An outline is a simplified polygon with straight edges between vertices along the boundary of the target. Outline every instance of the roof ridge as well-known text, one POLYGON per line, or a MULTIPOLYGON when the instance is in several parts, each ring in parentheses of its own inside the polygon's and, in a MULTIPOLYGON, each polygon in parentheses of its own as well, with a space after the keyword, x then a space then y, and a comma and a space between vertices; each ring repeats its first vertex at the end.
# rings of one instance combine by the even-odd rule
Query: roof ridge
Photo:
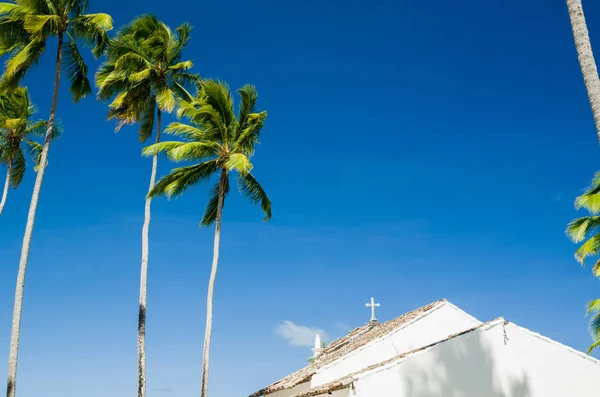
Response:
POLYGON ((521 330, 525 331, 525 332, 546 342, 561 348, 568 351, 572 354, 574 354, 591 361, 596 364, 600 365, 600 360, 590 355, 559 342, 541 334, 519 325, 518 324, 507 321, 508 324, 512 325, 521 330))

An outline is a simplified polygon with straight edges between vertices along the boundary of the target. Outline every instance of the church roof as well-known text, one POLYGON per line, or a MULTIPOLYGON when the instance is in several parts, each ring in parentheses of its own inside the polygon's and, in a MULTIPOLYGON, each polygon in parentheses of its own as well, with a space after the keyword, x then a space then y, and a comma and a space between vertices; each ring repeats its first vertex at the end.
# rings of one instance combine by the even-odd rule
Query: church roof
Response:
POLYGON ((252 394, 250 397, 257 397, 276 392, 280 390, 289 389, 297 385, 305 382, 311 379, 318 369, 325 366, 375 340, 390 333, 417 318, 437 308, 446 303, 446 299, 442 299, 407 313, 392 320, 382 323, 374 322, 370 322, 363 326, 352 330, 348 335, 333 342, 323 350, 313 363, 252 394))
POLYGON ((349 384, 353 382, 356 377, 364 373, 395 362, 406 357, 425 350, 437 345, 480 329, 500 324, 506 321, 501 317, 494 320, 481 324, 469 329, 456 333, 436 342, 412 350, 395 356, 389 359, 376 364, 371 365, 353 373, 331 382, 308 389, 293 396, 294 397, 312 397, 328 393, 346 388, 349 384))

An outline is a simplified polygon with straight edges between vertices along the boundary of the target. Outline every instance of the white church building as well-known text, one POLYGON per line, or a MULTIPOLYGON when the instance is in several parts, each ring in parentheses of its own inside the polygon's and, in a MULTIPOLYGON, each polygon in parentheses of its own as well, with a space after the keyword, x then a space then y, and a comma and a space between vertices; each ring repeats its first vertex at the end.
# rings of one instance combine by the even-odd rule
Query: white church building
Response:
POLYGON ((305 367, 254 393, 250 397, 309 397, 318 396, 349 397, 600 397, 600 361, 592 357, 500 318, 483 323, 446 300, 438 301, 383 323, 376 322, 374 314, 376 305, 372 299, 373 320, 322 349, 317 341, 312 362, 305 367))

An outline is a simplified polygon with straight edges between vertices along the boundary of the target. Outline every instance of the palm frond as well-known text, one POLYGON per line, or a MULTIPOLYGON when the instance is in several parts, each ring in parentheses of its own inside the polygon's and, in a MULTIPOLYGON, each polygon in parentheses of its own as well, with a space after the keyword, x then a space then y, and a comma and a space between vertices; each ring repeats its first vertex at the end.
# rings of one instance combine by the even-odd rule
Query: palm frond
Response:
POLYGON ((142 150, 142 155, 146 157, 150 157, 162 153, 166 153, 183 145, 187 142, 169 141, 164 141, 157 143, 153 144, 146 147, 142 150))
POLYGON ((236 120, 233 105, 233 99, 230 92, 229 87, 226 83, 209 79, 201 82, 203 100, 207 105, 215 110, 224 124, 227 135, 223 140, 227 142, 231 142, 232 138, 229 134, 231 133, 230 129, 236 120))
POLYGON ((192 26, 189 23, 185 23, 176 28, 173 42, 173 45, 169 45, 168 50, 167 59, 169 63, 176 63, 181 57, 183 51, 187 45, 191 37, 192 26))
POLYGON ((62 23, 61 17, 57 15, 43 15, 29 14, 24 17, 24 29, 30 33, 34 39, 39 41, 46 40, 49 36, 58 34, 62 23))
POLYGON ((98 13, 94 14, 80 15, 71 19, 69 23, 69 31, 72 36, 83 41, 84 45, 88 47, 92 47, 92 53, 97 59, 103 53, 110 42, 107 32, 113 29, 113 21, 110 15, 103 13, 98 13))
POLYGON ((65 71, 70 82, 70 91, 75 102, 76 102, 90 94, 92 90, 90 82, 87 76, 88 68, 79 51, 73 37, 71 37, 71 41, 67 42, 64 52, 64 61, 65 71))
POLYGON ((255 147, 257 143, 267 115, 266 111, 259 113, 251 113, 247 115, 245 123, 238 128, 239 132, 235 141, 234 148, 250 156, 254 154, 255 147))
POLYGON ((600 213, 600 172, 597 172, 594 177, 591 184, 583 194, 576 199, 575 204, 576 209, 585 208, 593 214, 600 213))
MULTIPOLYGON (((213 224, 217 217, 218 204, 220 188, 221 181, 219 180, 213 187, 210 192, 210 197, 204 212, 201 222, 201 227, 207 227, 213 224)), ((223 201, 221 211, 224 206, 226 198, 230 190, 229 180, 229 176, 227 175, 224 180, 223 193, 223 201)))
POLYGON ((586 305, 587 312, 586 310, 586 316, 591 314, 600 313, 600 299, 596 299, 591 301, 586 305))
POLYGON ((4 55, 12 53, 21 47, 25 46, 29 36, 29 33, 24 28, 24 21, 21 19, 14 20, 5 16, 0 16, 0 55, 4 55))
POLYGON ((590 323, 589 326, 590 332, 594 340, 594 342, 588 350, 588 354, 600 345, 600 299, 596 299, 588 303, 587 308, 587 315, 591 315, 590 323))
POLYGON ((588 239, 576 250, 575 254, 575 258, 583 267, 585 264, 585 260, 587 257, 594 256, 598 255, 598 251, 600 246, 600 233, 592 236, 588 239))
MULTIPOLYGON (((171 85, 176 86, 180 86, 189 89, 194 88, 199 90, 202 79, 198 74, 183 72, 179 69, 171 75, 171 85)), ((179 96, 182 98, 188 100, 185 96, 179 96)))
POLYGON ((0 83, 0 89, 4 89, 8 88, 12 89, 16 88, 19 83, 31 66, 36 65, 38 61, 45 49, 45 41, 31 41, 19 48, 13 56, 9 58, 6 62, 5 70, 0 83))
POLYGON ((169 174, 159 180, 155 186, 149 193, 149 197, 164 195, 170 198, 179 196, 181 194, 190 187, 202 181, 210 178, 210 176, 219 170, 218 165, 216 160, 211 160, 200 164, 191 166, 176 168, 169 174))
POLYGON ((584 240, 587 235, 594 233, 598 231, 600 227, 600 216, 587 216, 585 217, 577 218, 569 223, 566 230, 567 235, 573 242, 578 243, 584 240))
POLYGON ((260 203, 261 208, 265 215, 264 221, 270 220, 272 216, 271 209, 271 203, 266 193, 262 187, 251 173, 239 174, 238 179, 238 187, 241 193, 254 205, 260 203))
POLYGON ((152 134, 154 127, 156 112, 156 100, 154 96, 150 95, 147 100, 144 104, 139 131, 139 139, 141 143, 145 142, 152 134))
POLYGON ((220 148, 219 146, 208 142, 174 142, 162 142, 151 145, 145 148, 142 153, 145 156, 151 156, 160 153, 165 153, 169 159, 176 162, 187 161, 203 161, 216 156, 220 148))
POLYGON ((600 340, 596 341, 588 348, 587 353, 588 355, 592 353, 593 351, 599 347, 600 347, 600 340))
POLYGON ((26 166, 26 162, 22 150, 18 150, 15 155, 14 159, 12 161, 12 169, 10 177, 10 184, 12 188, 16 189, 22 181, 25 172, 26 166))
POLYGON ((28 155, 32 158, 33 158, 35 165, 36 172, 38 168, 41 160, 41 156, 43 148, 43 146, 39 143, 31 140, 27 140, 26 142, 28 155))
MULTIPOLYGON (((237 90, 241 100, 238 117, 239 127, 240 130, 244 129, 247 122, 248 115, 255 112, 258 95, 255 86, 251 85, 246 85, 241 88, 237 90)), ((239 136, 239 130, 236 137, 239 136)))
POLYGON ((175 96, 173 92, 167 84, 161 84, 157 89, 156 100, 158 105, 160 109, 167 112, 171 112, 175 108, 176 100, 175 96))
POLYGON ((595 234, 586 241, 576 250, 575 255, 576 260, 581 263, 582 267, 585 263, 584 262, 586 258, 590 256, 594 256, 598 255, 598 250, 600 246, 600 234, 595 234))
POLYGON ((45 134, 48 122, 44 120, 40 120, 30 124, 27 128, 27 134, 30 134, 35 135, 39 137, 43 137, 45 134))
POLYGON ((153 70, 149 68, 145 68, 143 69, 130 74, 129 77, 132 83, 140 83, 147 79, 151 77, 152 71, 153 70))
POLYGON ((171 135, 178 136, 187 140, 195 140, 200 141, 206 139, 206 135, 200 128, 196 127, 180 122, 173 122, 168 125, 164 132, 171 135))
POLYGON ((14 19, 19 19, 23 18, 27 15, 32 13, 34 10, 27 6, 16 3, 12 3, 0 2, 0 14, 7 14, 14 19))
POLYGON ((186 161, 204 161, 209 158, 218 156, 218 154, 221 148, 218 144, 211 142, 185 142, 184 144, 167 152, 168 157, 173 161, 177 162, 186 161))
POLYGON ((233 153, 228 156, 225 163, 225 167, 229 171, 236 171, 243 175, 248 174, 252 170, 253 166, 248 158, 244 154, 240 153, 233 153))
POLYGON ((172 89, 177 98, 185 101, 189 101, 193 100, 193 97, 191 93, 189 93, 187 89, 181 84, 177 82, 173 82, 172 87, 172 89))
POLYGON ((188 70, 192 68, 194 66, 193 65, 192 61, 183 61, 185 62, 180 62, 168 67, 171 70, 188 70))
MULTIPOLYGON (((74 18, 84 12, 88 8, 89 4, 89 0, 66 0, 64 6, 59 3, 59 8, 65 7, 70 13, 74 18)), ((53 0, 43 0, 47 3, 49 3, 49 6, 52 5, 53 0)))

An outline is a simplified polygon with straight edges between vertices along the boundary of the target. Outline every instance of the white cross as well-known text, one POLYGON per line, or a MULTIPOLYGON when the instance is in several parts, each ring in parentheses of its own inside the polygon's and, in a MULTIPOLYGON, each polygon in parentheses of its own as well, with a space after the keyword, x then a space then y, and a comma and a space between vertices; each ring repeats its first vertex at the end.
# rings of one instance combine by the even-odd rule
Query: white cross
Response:
POLYGON ((372 322, 376 322, 375 309, 376 307, 380 307, 380 305, 379 303, 375 303, 375 301, 373 297, 371 297, 371 299, 370 303, 368 303, 367 302, 366 307, 371 307, 371 313, 372 311, 371 320, 372 322))

